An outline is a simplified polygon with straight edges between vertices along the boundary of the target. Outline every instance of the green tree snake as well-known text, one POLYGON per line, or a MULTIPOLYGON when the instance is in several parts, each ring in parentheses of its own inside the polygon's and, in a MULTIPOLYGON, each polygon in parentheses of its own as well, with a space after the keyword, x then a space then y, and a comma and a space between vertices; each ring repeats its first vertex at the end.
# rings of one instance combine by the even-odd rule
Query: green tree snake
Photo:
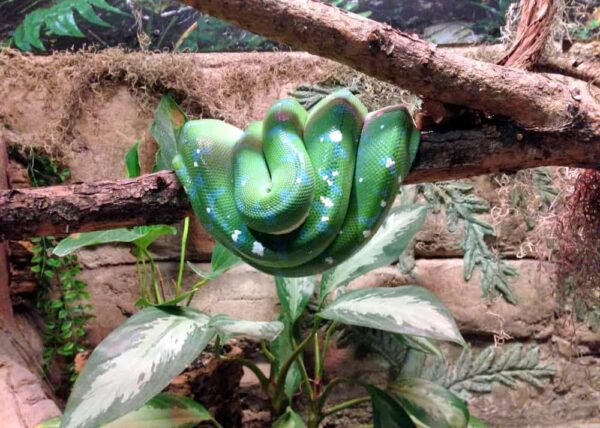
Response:
POLYGON ((252 122, 244 131, 222 121, 213 119, 192 120, 185 124, 179 136, 173 167, 189 198, 194 212, 208 232, 219 242, 249 264, 268 273, 289 277, 310 275, 330 269, 346 260, 367 242, 382 223, 394 200, 400 183, 408 173, 418 147, 420 136, 405 108, 401 106, 391 106, 369 113, 360 100, 347 90, 339 90, 324 98, 308 112, 294 99, 282 99, 272 105, 261 122, 252 122))

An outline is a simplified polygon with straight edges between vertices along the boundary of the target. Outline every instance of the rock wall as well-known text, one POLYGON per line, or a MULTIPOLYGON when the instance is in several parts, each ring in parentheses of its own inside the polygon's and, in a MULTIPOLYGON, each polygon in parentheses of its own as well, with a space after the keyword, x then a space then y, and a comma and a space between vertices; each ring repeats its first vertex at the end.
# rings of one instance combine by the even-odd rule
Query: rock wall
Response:
MULTIPOLYGON (((63 54, 47 58, 27 57, 10 52, 0 53, 0 96, 4 101, 0 106, 0 137, 21 145, 50 147, 68 163, 74 182, 118 178, 124 175, 123 156, 136 139, 142 139, 143 169, 151 169, 155 147, 147 131, 160 93, 171 92, 193 116, 222 117, 240 125, 263 114, 271 101, 302 83, 321 81, 336 71, 336 65, 305 54, 147 55, 113 51, 100 54, 63 54)), ((422 285, 433 291, 450 307, 465 337, 471 340, 475 350, 490 345, 499 337, 529 346, 538 345, 545 360, 556 367, 557 373, 552 382, 539 389, 521 383, 515 390, 496 384, 492 393, 473 396, 471 400, 473 411, 492 426, 514 427, 529 426, 597 426, 600 422, 600 335, 558 313, 554 265, 536 260, 521 245, 537 239, 518 215, 497 217, 481 216, 495 224, 498 237, 491 243, 520 274, 511 284, 519 300, 519 305, 511 305, 498 298, 492 301, 482 298, 478 273, 467 283, 463 277, 463 255, 458 246, 462 232, 448 233, 443 214, 429 216, 425 227, 418 234, 414 250, 415 266, 409 274, 402 274, 395 265, 380 269, 353 282, 352 287, 391 286, 413 283, 422 285)), ((139 295, 133 258, 124 246, 104 246, 79 252, 79 260, 84 268, 81 278, 88 283, 95 317, 87 326, 90 344, 96 344, 135 311, 134 304, 139 295)), ((278 306, 272 278, 245 266, 240 266, 207 285, 196 294, 192 305, 209 313, 223 313, 258 320, 268 320, 276 317, 278 306)), ((160 241, 151 248, 165 278, 175 278, 177 270, 178 238, 172 237, 160 241)), ((193 224, 189 256, 192 262, 209 263, 212 242, 198 224, 193 224)), ((477 194, 495 205, 501 205, 499 187, 490 176, 473 179, 477 194)), ((32 287, 15 272, 12 287, 17 300, 26 298, 32 287)), ((350 426, 365 416, 355 413, 340 418, 337 426, 350 426)), ((353 370, 365 364, 353 360, 348 353, 342 366, 353 370)), ((241 382, 248 392, 254 389, 252 377, 248 375, 241 382)), ((193 273, 186 272, 185 284, 190 285, 194 280, 193 273)), ((20 174, 15 166, 13 176, 20 174)))

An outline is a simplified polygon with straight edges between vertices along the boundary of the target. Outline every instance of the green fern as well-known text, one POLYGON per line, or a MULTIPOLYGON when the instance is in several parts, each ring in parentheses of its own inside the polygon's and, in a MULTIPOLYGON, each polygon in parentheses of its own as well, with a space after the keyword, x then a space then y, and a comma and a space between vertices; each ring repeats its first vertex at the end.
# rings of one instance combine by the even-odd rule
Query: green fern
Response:
POLYGON ((75 19, 75 11, 82 18, 93 24, 106 27, 111 26, 96 14, 95 8, 119 14, 124 14, 121 10, 109 4, 104 0, 63 0, 49 7, 37 9, 27 15, 22 23, 18 26, 13 35, 13 43, 20 49, 24 51, 30 51, 34 49, 45 50, 45 47, 41 39, 42 31, 49 35, 76 37, 86 37, 79 28, 75 19))
POLYGON ((536 346, 529 349, 520 344, 500 348, 490 346, 481 351, 475 358, 470 347, 464 349, 459 358, 452 364, 437 360, 426 366, 420 377, 431 380, 449 389, 466 398, 472 393, 488 393, 492 391, 492 384, 498 383, 514 389, 520 381, 540 388, 557 373, 555 368, 540 361, 539 350, 536 346))
POLYGON ((505 300, 513 304, 518 301, 509 283, 510 279, 518 275, 517 271, 494 254, 487 243, 486 238, 495 237, 495 232, 492 225, 476 217, 476 214, 489 212, 490 207, 487 201, 472 194, 473 186, 465 181, 452 181, 450 182, 428 183, 420 184, 418 188, 429 204, 434 213, 438 213, 445 207, 447 227, 451 234, 457 230, 459 222, 463 222, 463 233, 459 246, 464 254, 464 265, 463 274, 466 281, 470 280, 476 267, 480 269, 482 274, 481 285, 485 297, 495 292, 501 293, 505 300))

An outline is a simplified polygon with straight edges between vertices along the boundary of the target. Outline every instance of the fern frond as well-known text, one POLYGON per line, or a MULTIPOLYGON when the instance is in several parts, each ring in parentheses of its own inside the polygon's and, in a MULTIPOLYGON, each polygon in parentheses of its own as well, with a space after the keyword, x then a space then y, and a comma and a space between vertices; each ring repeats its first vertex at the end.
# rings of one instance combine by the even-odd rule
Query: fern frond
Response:
POLYGON ((517 271, 495 255, 486 242, 486 238, 496 236, 493 226, 477 217, 477 214, 489 212, 490 206, 486 200, 473 195, 473 186, 467 182, 461 181, 449 181, 451 182, 425 183, 418 185, 419 192, 424 196, 434 213, 439 213, 444 207, 446 214, 446 224, 449 232, 454 233, 462 221, 463 225, 463 233, 459 246, 464 255, 464 264, 463 273, 465 281, 470 280, 476 268, 480 269, 482 274, 481 285, 484 297, 498 291, 506 301, 515 304, 517 300, 510 284, 510 278, 517 276, 517 271))
POLYGON ((542 388, 546 382, 556 374, 555 368, 540 361, 539 348, 533 347, 528 349, 519 344, 502 348, 488 347, 484 349, 474 358, 471 348, 465 348, 458 359, 452 365, 439 361, 427 366, 421 375, 425 378, 434 381, 466 398, 471 393, 489 393, 492 389, 492 384, 498 383, 514 389, 518 386, 519 382, 524 382, 538 388, 542 388))
POLYGON ((86 21, 99 26, 110 27, 108 23, 98 16, 94 8, 125 15, 121 10, 111 5, 104 0, 63 0, 54 5, 46 8, 39 8, 28 14, 23 21, 16 29, 13 35, 13 42, 20 49, 24 51, 30 51, 34 49, 45 50, 45 47, 41 39, 42 31, 49 35, 76 37, 85 37, 78 25, 75 18, 75 12, 86 21))

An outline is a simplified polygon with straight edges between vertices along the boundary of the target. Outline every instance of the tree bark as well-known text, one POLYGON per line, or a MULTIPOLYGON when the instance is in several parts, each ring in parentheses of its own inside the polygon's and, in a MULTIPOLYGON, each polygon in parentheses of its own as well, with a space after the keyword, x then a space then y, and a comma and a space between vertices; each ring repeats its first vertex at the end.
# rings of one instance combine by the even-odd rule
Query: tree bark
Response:
POLYGON ((551 32, 552 25, 556 8, 555 2, 551 0, 522 0, 519 5, 520 16, 516 32, 515 39, 511 47, 503 58, 498 63, 499 65, 510 66, 521 69, 530 70, 534 68, 541 56, 551 32))
POLYGON ((569 131, 584 139, 600 135, 600 108, 584 82, 541 75, 469 59, 456 55, 388 26, 315 1, 273 0, 182 0, 186 4, 251 31, 299 49, 341 62, 374 77, 390 82, 432 100, 464 106, 491 114, 507 116, 526 128, 553 132, 569 131))
MULTIPOLYGON (((0 239, 0 324, 4 321, 5 324, 12 327, 14 323, 14 319, 10 294, 10 281, 8 259, 8 241, 0 239)), ((8 155, 5 141, 0 140, 0 190, 9 188, 8 173, 8 155)))
MULTIPOLYGON (((0 239, 14 240, 43 235, 63 236, 72 233, 146 224, 173 223, 189 214, 190 205, 173 172, 164 171, 131 179, 30 189, 17 189, 0 191, 0 239)), ((549 165, 583 167, 598 167, 600 156, 600 139, 593 144, 546 133, 525 132, 508 123, 485 124, 479 129, 424 133, 415 164, 405 181, 409 183, 458 179, 487 173, 515 171, 521 169, 549 165)))

